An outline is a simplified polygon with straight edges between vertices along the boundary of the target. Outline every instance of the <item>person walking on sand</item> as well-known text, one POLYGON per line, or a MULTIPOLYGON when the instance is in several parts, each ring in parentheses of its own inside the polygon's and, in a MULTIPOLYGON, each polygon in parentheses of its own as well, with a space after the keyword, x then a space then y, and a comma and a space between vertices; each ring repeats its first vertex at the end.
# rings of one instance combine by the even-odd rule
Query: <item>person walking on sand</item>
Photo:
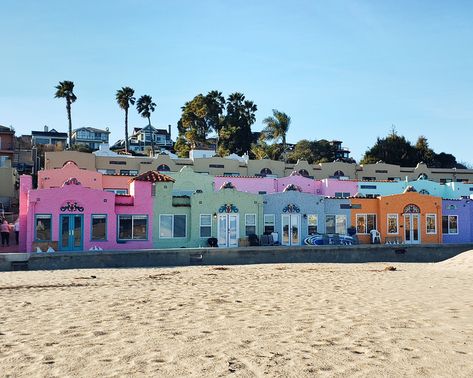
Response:
POLYGON ((19 219, 17 219, 14 224, 15 237, 16 241, 16 245, 20 244, 19 243, 19 232, 20 230, 19 219))
POLYGON ((6 246, 5 245, 5 243, 8 248, 9 244, 9 241, 10 227, 6 218, 0 226, 1 239, 2 243, 2 247, 6 246))

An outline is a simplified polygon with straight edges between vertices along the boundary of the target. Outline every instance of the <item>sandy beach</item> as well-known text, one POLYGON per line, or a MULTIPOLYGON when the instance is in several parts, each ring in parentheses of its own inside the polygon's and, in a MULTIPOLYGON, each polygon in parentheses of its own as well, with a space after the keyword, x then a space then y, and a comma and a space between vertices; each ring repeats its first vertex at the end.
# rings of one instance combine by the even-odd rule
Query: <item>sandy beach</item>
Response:
POLYGON ((0 273, 0 377, 184 376, 224 376, 247 377, 280 376, 319 376, 342 377, 387 376, 473 377, 473 250, 445 262, 434 264, 394 264, 396 271, 385 270, 386 264, 311 264, 104 270, 79 270, 0 273))

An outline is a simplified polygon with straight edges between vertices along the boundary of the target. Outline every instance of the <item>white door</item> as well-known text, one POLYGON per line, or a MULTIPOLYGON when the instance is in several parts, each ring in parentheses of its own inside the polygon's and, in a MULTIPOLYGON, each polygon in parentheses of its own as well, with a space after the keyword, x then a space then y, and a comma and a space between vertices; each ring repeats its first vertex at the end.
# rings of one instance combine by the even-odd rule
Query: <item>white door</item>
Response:
POLYGON ((420 218, 419 214, 404 214, 404 222, 405 244, 420 244, 420 218))
POLYGON ((300 230, 301 220, 299 214, 282 214, 282 239, 281 241, 282 245, 300 245, 300 241, 301 239, 300 234, 300 230))
POLYGON ((218 243, 219 247, 238 247, 238 237, 239 233, 238 229, 239 219, 239 214, 218 214, 218 243))

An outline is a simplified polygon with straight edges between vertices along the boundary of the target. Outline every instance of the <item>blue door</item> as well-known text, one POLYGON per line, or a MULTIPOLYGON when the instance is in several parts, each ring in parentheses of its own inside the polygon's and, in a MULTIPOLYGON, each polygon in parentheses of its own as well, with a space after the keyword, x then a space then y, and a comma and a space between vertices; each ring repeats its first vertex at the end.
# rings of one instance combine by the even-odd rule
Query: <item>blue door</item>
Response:
POLYGON ((71 215, 67 214, 68 215, 62 214, 64 215, 60 215, 60 232, 59 249, 65 251, 83 251, 83 215, 75 214, 71 215))

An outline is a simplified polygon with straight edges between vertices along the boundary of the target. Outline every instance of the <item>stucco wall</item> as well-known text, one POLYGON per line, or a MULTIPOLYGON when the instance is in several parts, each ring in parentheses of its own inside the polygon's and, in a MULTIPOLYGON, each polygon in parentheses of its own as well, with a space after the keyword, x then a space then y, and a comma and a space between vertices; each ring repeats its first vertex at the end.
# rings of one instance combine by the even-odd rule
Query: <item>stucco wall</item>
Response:
MULTIPOLYGON (((462 243, 473 242, 472 226, 473 218, 472 219, 473 211, 473 201, 464 199, 462 200, 442 200, 442 216, 454 215, 458 215, 458 234, 452 234, 444 233, 442 236, 444 243, 462 243)), ((440 232, 442 232, 442 219, 439 223, 440 232)))

